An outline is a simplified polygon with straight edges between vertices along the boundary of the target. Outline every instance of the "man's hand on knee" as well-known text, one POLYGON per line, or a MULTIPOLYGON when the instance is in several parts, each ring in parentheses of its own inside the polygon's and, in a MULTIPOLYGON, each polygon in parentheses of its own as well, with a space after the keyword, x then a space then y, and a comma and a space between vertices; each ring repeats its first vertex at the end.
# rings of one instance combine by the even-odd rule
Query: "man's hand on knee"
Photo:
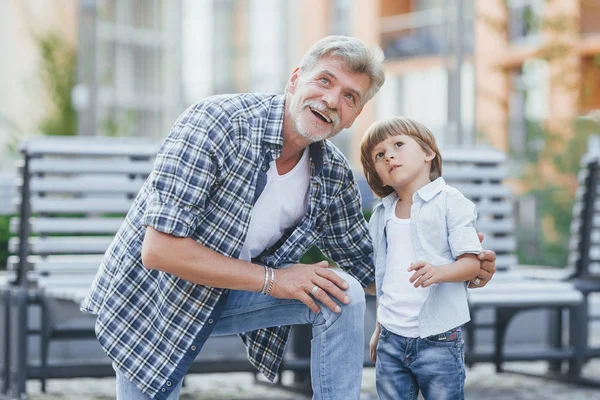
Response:
MULTIPOLYGON (((477 257, 480 261, 480 270, 477 277, 475 279, 471 280, 468 287, 473 288, 483 287, 489 282, 496 271, 496 252, 489 250, 483 250, 477 257)), ((485 235, 478 233, 479 238, 482 243, 485 235)))
POLYGON ((345 304, 350 303, 350 299, 344 291, 349 287, 347 282, 328 267, 327 261, 322 261, 314 264, 295 264, 285 268, 275 270, 275 276, 274 285, 270 295, 277 298, 296 299, 301 301, 309 307, 313 312, 318 313, 320 309, 315 299, 321 302, 330 309, 338 314, 342 310, 332 297, 336 298, 341 302, 345 304))

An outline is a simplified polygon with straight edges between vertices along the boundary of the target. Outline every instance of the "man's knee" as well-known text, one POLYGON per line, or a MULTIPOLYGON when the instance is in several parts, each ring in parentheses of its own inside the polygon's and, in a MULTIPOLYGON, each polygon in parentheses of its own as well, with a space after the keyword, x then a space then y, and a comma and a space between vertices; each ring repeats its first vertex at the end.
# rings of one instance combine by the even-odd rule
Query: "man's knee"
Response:
POLYGON ((356 304, 365 303, 365 294, 364 289, 360 283, 353 277, 347 273, 341 270, 336 270, 334 271, 343 278, 347 282, 349 287, 345 290, 348 296, 350 297, 351 301, 350 305, 356 304))

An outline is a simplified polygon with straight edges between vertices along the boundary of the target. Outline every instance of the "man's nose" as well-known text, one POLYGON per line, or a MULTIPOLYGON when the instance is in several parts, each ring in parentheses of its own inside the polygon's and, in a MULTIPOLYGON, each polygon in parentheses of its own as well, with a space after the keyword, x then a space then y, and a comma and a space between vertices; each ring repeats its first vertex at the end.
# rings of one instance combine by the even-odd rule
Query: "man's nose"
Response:
POLYGON ((327 91, 329 92, 324 93, 322 99, 325 104, 332 110, 336 110, 338 106, 338 98, 337 94, 332 91, 327 91))

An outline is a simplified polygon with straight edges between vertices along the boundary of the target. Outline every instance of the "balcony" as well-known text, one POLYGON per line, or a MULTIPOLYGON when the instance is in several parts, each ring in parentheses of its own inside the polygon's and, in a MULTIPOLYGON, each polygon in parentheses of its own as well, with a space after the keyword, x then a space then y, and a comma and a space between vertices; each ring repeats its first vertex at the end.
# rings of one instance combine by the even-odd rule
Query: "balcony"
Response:
MULTIPOLYGON (((448 10, 440 8, 435 8, 426 10, 381 18, 381 29, 382 33, 381 42, 387 60, 397 59, 434 56, 438 57, 446 54, 451 45, 449 32, 454 28, 456 18, 449 16, 448 10)), ((473 48, 473 15, 464 15, 463 44, 463 54, 472 54, 473 48)))
POLYGON ((534 45, 540 43, 541 39, 542 11, 543 3, 538 0, 523 0, 519 1, 510 1, 508 7, 508 25, 507 25, 509 41, 514 44, 529 44, 534 45))
POLYGON ((582 8, 580 13, 581 15, 581 24, 580 29, 582 36, 587 37, 600 37, 600 25, 598 22, 600 19, 600 0, 588 0, 581 3, 582 8))

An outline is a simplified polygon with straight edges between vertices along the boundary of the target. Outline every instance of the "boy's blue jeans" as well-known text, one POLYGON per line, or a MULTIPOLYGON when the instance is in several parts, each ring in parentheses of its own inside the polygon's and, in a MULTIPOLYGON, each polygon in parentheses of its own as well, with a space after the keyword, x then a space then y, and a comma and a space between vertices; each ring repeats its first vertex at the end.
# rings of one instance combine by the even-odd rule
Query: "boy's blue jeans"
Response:
POLYGON ((426 400, 464 400, 465 369, 464 364, 464 343, 460 327, 451 330, 439 335, 435 335, 427 338, 409 338, 394 334, 382 326, 377 348, 376 371, 376 386, 380 400, 417 400, 419 389, 426 400))
MULTIPOLYGON (((351 303, 347 305, 338 302, 343 311, 337 315, 317 300, 322 312, 315 314, 301 301, 279 299, 253 292, 237 291, 230 291, 227 303, 211 335, 221 336, 234 334, 272 326, 303 324, 312 324, 311 359, 311 376, 314 395, 313 399, 322 399, 359 400, 364 354, 364 328, 365 294, 361 285, 351 276, 340 270, 334 270, 350 285, 346 292, 351 299, 351 303)), ((149 398, 140 391, 117 370, 117 400, 148 400, 149 398)), ((178 400, 181 387, 180 381, 168 399, 178 400)))

